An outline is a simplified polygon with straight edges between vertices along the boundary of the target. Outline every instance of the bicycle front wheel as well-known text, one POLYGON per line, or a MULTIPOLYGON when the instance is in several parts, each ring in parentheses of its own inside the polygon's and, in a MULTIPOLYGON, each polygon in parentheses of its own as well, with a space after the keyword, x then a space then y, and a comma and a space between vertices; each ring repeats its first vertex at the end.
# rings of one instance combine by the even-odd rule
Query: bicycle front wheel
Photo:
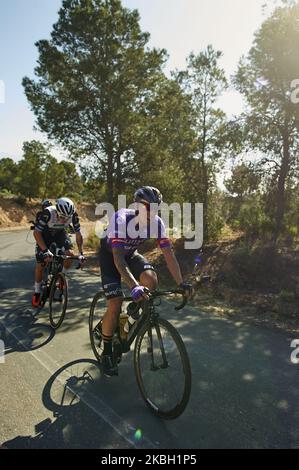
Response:
POLYGON ((51 326, 55 329, 58 329, 61 325, 64 319, 67 307, 68 297, 68 285, 67 280, 63 273, 57 273, 53 278, 51 285, 49 297, 49 317, 51 326))
POLYGON ((191 389, 191 368, 187 352, 184 344, 177 330, 167 321, 158 317, 154 323, 147 322, 136 338, 134 354, 134 364, 137 383, 142 396, 146 403, 153 412, 160 417, 167 419, 174 419, 181 415, 185 409, 189 400, 191 389))

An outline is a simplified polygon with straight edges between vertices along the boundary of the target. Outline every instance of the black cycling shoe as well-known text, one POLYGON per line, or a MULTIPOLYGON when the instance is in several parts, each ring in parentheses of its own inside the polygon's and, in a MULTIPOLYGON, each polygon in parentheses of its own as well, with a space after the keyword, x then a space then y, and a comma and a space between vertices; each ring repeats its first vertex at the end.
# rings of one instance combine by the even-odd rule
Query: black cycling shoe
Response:
POLYGON ((101 357, 101 361, 104 375, 107 377, 118 376, 118 368, 113 359, 113 356, 109 355, 104 355, 104 353, 101 357))

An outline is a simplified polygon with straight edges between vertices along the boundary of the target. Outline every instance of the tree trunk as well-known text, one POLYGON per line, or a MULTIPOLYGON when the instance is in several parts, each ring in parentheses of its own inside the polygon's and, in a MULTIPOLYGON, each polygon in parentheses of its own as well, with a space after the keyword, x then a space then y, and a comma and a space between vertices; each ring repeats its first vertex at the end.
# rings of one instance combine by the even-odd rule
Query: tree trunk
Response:
POLYGON ((276 221, 276 239, 282 231, 284 226, 284 217, 286 209, 286 196, 285 192, 286 186, 286 182, 289 171, 290 152, 289 145, 289 135, 286 129, 283 135, 283 156, 279 174, 277 190, 277 198, 276 221))
POLYGON ((121 161, 121 157, 120 153, 118 153, 116 159, 116 190, 117 194, 122 194, 122 176, 121 161))
POLYGON ((107 163, 107 173, 106 177, 107 181, 107 192, 108 202, 112 204, 114 203, 114 197, 113 178, 113 169, 114 171, 113 164, 113 154, 112 152, 108 154, 107 163))
MULTIPOLYGON (((201 157, 202 174, 203 180, 203 206, 204 212, 203 217, 204 227, 204 241, 208 241, 209 236, 208 219, 208 180, 206 160, 205 158, 206 154, 206 144, 207 132, 206 125, 207 115, 207 111, 206 92, 204 95, 203 124, 203 127, 201 157)), ((206 81, 205 83, 205 89, 207 86, 206 81)))

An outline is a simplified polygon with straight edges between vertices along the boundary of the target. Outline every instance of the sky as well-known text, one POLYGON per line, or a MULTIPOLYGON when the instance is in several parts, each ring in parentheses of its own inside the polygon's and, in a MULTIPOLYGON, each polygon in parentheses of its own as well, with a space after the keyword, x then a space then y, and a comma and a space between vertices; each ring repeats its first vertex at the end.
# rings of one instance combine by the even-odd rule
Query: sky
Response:
MULTIPOLYGON (((240 57, 249 51, 256 31, 265 18, 262 7, 266 0, 122 0, 123 5, 131 9, 139 9, 141 30, 149 32, 151 36, 149 46, 154 47, 165 48, 170 56, 165 71, 168 75, 172 69, 185 69, 185 60, 191 51, 198 53, 210 44, 224 53, 220 63, 228 77, 236 70, 240 57)), ((17 161, 21 158, 23 141, 37 139, 46 142, 46 136, 34 130, 35 119, 27 101, 21 83, 24 76, 32 77, 38 56, 35 41, 49 38, 52 26, 57 20, 62 0, 0 0, 0 157, 9 156, 17 161)), ((240 113, 242 109, 242 99, 238 93, 230 89, 219 101, 219 106, 230 116, 240 113)), ((60 159, 63 155, 57 147, 53 153, 60 159)))

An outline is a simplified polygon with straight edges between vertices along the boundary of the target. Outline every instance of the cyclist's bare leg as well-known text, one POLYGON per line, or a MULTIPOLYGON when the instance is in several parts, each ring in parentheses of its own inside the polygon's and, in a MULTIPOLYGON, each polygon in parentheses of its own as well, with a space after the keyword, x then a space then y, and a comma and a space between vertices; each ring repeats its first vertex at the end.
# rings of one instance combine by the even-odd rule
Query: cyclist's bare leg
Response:
MULTIPOLYGON (((121 311, 121 306, 123 301, 121 296, 116 298, 108 299, 107 302, 107 310, 103 318, 102 323, 102 334, 108 337, 113 335, 117 326, 118 317, 121 311)), ((157 276, 155 272, 151 270, 147 270, 140 274, 140 284, 146 287, 152 291, 157 288, 158 282, 157 276)))
POLYGON ((102 334, 108 337, 113 336, 114 333, 117 325, 118 317, 121 311, 121 307, 122 303, 123 302, 122 297, 115 297, 117 298, 108 299, 107 302, 107 310, 105 314, 104 315, 102 322, 102 334))
POLYGON ((43 271, 44 267, 43 267, 42 263, 40 263, 36 262, 35 269, 35 282, 37 283, 41 283, 42 281, 43 275, 43 271))
POLYGON ((147 270, 143 272, 142 272, 140 276, 140 284, 146 287, 151 291, 153 291, 157 289, 158 283, 157 274, 152 270, 147 270))

